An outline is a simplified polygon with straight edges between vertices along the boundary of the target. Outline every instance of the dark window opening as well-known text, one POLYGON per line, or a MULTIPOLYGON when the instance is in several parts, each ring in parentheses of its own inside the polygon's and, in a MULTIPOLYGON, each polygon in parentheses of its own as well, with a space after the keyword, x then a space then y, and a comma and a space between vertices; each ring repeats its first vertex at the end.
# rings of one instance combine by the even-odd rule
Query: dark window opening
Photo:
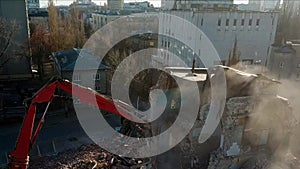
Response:
POLYGON ((253 59, 243 59, 242 62, 243 65, 252 65, 253 63, 253 59))
POLYGON ((221 26, 221 19, 218 19, 218 26, 221 26))
POLYGON ((281 62, 279 65, 279 66, 282 70, 284 67, 284 62, 281 62))
POLYGON ((243 18, 241 21, 241 26, 245 26, 244 25, 245 20, 243 18))

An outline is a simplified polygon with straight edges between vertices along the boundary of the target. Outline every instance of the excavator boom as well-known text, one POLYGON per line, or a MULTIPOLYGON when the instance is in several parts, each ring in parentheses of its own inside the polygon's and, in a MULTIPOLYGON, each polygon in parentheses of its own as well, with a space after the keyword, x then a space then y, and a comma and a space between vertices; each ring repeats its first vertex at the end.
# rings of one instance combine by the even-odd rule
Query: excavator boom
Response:
POLYGON ((9 157, 9 165, 10 169, 26 169, 28 165, 29 161, 29 156, 28 156, 33 144, 34 144, 44 122, 44 118, 48 107, 54 97, 55 89, 59 88, 79 98, 81 102, 87 103, 114 114, 130 119, 136 118, 137 122, 139 119, 136 117, 131 115, 130 111, 136 110, 121 102, 126 109, 118 109, 116 108, 113 100, 92 90, 70 82, 66 80, 64 80, 57 78, 53 78, 36 93, 32 98, 26 114, 24 118, 22 126, 16 144, 15 149, 11 153, 9 157), (34 123, 35 119, 36 111, 36 105, 40 103, 48 103, 47 107, 33 134, 34 123), (119 110, 124 111, 123 113, 119 110))

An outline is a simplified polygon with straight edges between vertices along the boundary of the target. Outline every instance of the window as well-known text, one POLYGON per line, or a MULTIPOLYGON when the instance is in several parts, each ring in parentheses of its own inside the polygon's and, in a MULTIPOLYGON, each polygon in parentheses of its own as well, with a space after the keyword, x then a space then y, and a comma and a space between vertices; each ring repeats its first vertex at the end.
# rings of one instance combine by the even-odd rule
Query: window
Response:
POLYGON ((100 80, 100 73, 96 73, 98 74, 93 74, 93 80, 100 80))
POLYGON ((253 64, 253 60, 251 59, 244 59, 243 61, 242 59, 242 64, 245 65, 252 65, 253 64))
POLYGON ((101 87, 99 86, 95 86, 95 90, 98 92, 101 92, 101 87))
POLYGON ((296 74, 296 80, 300 80, 300 74, 296 74))
POLYGON ((154 46, 154 42, 150 41, 152 42, 149 42, 150 47, 151 46, 154 46))
POLYGON ((233 27, 234 26, 238 25, 237 24, 237 19, 234 19, 233 27))
POLYGON ((253 25, 252 24, 252 19, 249 19, 249 26, 253 25))
POLYGON ((253 63, 256 65, 261 65, 262 61, 263 60, 257 60, 253 63))
POLYGON ((171 109, 175 109, 176 107, 176 101, 172 99, 171 102, 170 107, 171 109))
POLYGON ((256 26, 259 26, 260 22, 260 19, 257 19, 256 22, 256 26))
POLYGON ((279 66, 282 70, 284 66, 284 62, 281 62, 279 65, 279 66))
POLYGON ((246 19, 242 19, 241 22, 241 26, 244 26, 245 20, 246 19))
POLYGON ((221 62, 224 67, 226 65, 226 61, 224 60, 221 61, 221 62))
POLYGON ((80 75, 78 74, 73 74, 72 82, 73 81, 77 82, 82 80, 80 80, 80 75))
POLYGON ((226 19, 226 26, 229 26, 229 19, 226 19))
POLYGON ((221 19, 218 19, 218 26, 221 26, 221 19))

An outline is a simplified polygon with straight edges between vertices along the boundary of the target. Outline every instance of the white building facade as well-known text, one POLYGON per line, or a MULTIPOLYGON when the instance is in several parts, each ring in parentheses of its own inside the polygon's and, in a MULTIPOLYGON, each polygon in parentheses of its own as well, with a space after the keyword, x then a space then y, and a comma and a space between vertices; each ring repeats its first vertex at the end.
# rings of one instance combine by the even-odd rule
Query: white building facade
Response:
POLYGON ((106 14, 94 12, 93 14, 92 12, 91 22, 91 26, 92 24, 93 29, 98 29, 102 27, 108 23, 113 21, 121 17, 120 15, 114 14, 115 15, 111 14, 106 14))
MULTIPOLYGON (((240 54, 240 61, 249 64, 255 64, 266 65, 269 59, 270 53, 270 47, 274 41, 278 18, 278 13, 274 12, 257 12, 235 11, 201 11, 197 12, 185 11, 174 11, 166 11, 159 19, 159 34, 167 33, 169 37, 165 37, 159 36, 158 41, 158 45, 160 48, 167 49, 185 60, 190 67, 191 67, 193 58, 200 54, 201 58, 201 52, 199 52, 200 48, 198 44, 201 44, 201 36, 197 35, 190 37, 180 36, 184 38, 180 41, 188 42, 190 46, 196 46, 196 51, 192 51, 189 49, 184 49, 188 46, 172 39, 173 36, 179 34, 184 35, 186 30, 182 30, 182 25, 179 23, 171 19, 167 14, 175 15, 189 21, 202 30, 204 34, 208 37, 216 49, 223 64, 228 63, 229 55, 233 48, 235 40, 237 43, 237 47, 240 54)), ((170 58, 163 52, 159 52, 158 56, 165 61, 170 58)), ((198 60, 196 66, 198 67, 202 67, 198 60)), ((212 63, 216 65, 221 63, 212 63)), ((177 65, 169 65, 173 67, 177 65)))

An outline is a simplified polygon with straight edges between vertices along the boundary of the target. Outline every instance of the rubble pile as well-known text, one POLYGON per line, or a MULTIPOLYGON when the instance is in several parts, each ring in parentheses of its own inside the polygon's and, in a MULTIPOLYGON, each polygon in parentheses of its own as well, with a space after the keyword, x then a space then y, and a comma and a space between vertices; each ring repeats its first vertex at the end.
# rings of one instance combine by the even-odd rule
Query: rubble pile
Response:
MULTIPOLYGON (((222 129, 220 145, 219 149, 211 153, 208 169, 221 168, 229 168, 256 169, 275 168, 274 165, 278 166, 286 165, 289 167, 280 167, 283 168, 293 168, 292 165, 298 165, 296 160, 292 160, 288 162, 281 157, 279 159, 276 155, 281 154, 287 150, 289 142, 289 131, 295 124, 292 112, 286 100, 278 96, 266 95, 260 95, 259 97, 253 96, 235 97, 228 99, 224 113, 221 120, 222 129)), ((205 116, 206 111, 199 115, 205 116)), ((295 159, 290 157, 287 159, 295 159)))
POLYGON ((110 153, 104 150, 95 144, 89 145, 83 145, 76 149, 69 150, 50 156, 45 156, 41 157, 33 158, 30 162, 29 168, 34 169, 49 169, 47 168, 56 169, 114 169, 146 169, 148 164, 149 166, 151 161, 150 159, 130 159, 121 157, 110 153))
POLYGON ((263 153, 256 153, 255 156, 254 156, 243 164, 241 167, 241 169, 265 169, 270 168, 271 158, 270 160, 270 155, 263 153))
POLYGON ((233 163, 232 158, 229 158, 224 155, 220 150, 217 150, 213 152, 212 151, 211 156, 209 160, 209 166, 206 168, 211 169, 217 169, 215 168, 222 169, 227 169, 231 167, 233 163))

